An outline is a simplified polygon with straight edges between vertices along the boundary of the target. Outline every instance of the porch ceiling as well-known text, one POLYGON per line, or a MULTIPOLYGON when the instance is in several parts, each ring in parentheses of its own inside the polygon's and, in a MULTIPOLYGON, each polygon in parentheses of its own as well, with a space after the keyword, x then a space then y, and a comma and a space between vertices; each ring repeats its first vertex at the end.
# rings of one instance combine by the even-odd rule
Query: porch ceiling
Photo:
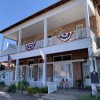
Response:
MULTIPOLYGON (((75 21, 77 21, 81 19, 85 18, 84 4, 81 4, 77 6, 68 10, 55 15, 56 16, 53 16, 47 19, 48 27, 47 25, 48 30, 61 26, 67 24, 71 23, 75 21)), ((32 37, 30 36, 34 35, 38 33, 42 33, 44 30, 44 24, 43 20, 39 22, 27 27, 23 29, 22 34, 22 40, 23 38, 32 37)), ((6 37, 14 40, 18 40, 18 31, 14 33, 7 36, 6 37)), ((90 16, 94 16, 94 15, 90 7, 89 8, 89 12, 90 16)))

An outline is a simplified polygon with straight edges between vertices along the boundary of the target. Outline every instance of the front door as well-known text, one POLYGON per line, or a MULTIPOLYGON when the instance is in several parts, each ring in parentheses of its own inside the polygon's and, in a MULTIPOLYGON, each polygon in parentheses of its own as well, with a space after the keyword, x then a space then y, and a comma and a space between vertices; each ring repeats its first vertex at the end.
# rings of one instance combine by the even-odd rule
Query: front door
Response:
POLYGON ((32 66, 28 66, 26 69, 26 74, 27 72, 26 76, 26 80, 30 81, 34 81, 33 68, 34 70, 33 64, 32 66))
POLYGON ((72 63, 68 63, 64 62, 62 63, 54 63, 53 66, 53 80, 57 82, 58 86, 60 82, 63 78, 66 82, 66 80, 67 78, 70 82, 70 86, 73 87, 73 74, 72 63))

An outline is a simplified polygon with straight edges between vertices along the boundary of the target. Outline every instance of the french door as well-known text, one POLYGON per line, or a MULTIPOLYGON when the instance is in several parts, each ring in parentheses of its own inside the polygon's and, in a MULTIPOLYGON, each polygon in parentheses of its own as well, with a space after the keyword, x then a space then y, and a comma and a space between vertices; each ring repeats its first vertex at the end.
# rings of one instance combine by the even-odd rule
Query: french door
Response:
POLYGON ((31 81, 33 80, 34 81, 33 69, 34 70, 33 64, 32 66, 28 66, 26 69, 26 80, 31 81))
POLYGON ((43 79, 43 64, 39 64, 38 67, 38 74, 37 78, 38 76, 38 81, 41 81, 42 83, 43 79))
POLYGON ((54 63, 53 66, 53 81, 56 81, 59 86, 60 81, 63 79, 66 81, 67 78, 70 82, 71 87, 73 87, 73 72, 72 63, 68 63, 65 62, 61 63, 54 63))

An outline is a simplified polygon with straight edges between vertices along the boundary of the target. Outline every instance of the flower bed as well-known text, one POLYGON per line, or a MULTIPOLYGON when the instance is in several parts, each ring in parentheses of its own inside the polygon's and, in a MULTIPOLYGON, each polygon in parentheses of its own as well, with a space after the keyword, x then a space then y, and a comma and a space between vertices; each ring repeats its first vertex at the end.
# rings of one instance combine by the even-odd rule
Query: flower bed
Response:
POLYGON ((29 86, 29 83, 26 81, 21 81, 23 82, 18 82, 18 84, 13 84, 9 86, 7 90, 8 92, 19 93, 26 95, 35 96, 36 97, 40 97, 46 93, 48 93, 48 88, 47 87, 43 88, 34 87, 34 88, 29 86))

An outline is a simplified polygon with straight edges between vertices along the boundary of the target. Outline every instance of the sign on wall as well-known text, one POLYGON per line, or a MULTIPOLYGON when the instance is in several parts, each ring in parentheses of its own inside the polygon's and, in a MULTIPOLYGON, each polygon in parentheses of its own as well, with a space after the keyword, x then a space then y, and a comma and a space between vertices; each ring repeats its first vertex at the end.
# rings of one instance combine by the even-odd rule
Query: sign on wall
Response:
POLYGON ((99 82, 99 77, 97 72, 93 71, 92 73, 91 71, 91 83, 93 83, 98 84, 99 82))

